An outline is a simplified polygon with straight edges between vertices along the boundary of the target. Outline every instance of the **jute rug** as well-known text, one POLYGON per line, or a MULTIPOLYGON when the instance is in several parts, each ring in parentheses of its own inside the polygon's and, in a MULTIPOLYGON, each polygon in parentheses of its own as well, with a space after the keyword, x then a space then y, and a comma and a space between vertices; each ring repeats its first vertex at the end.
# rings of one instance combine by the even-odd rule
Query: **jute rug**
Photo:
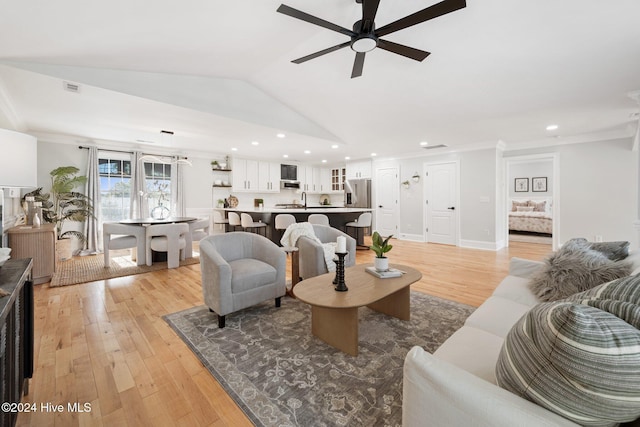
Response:
POLYGON ((350 356, 324 343, 311 335, 310 307, 290 297, 283 298, 281 308, 275 308, 273 302, 267 302, 227 316, 225 329, 218 329, 216 315, 203 306, 168 315, 164 318, 191 349, 237 403, 256 426, 400 426, 402 406, 402 375, 404 358, 413 345, 418 345, 432 352, 462 324, 475 308, 412 291, 411 296, 411 321, 403 321, 373 311, 365 307, 360 309, 359 353, 357 357, 350 356))
MULTIPOLYGON (((111 262, 108 268, 104 267, 104 254, 81 256, 75 256, 71 259, 57 263, 55 272, 49 286, 54 287, 70 285, 144 273, 154 271, 165 269, 167 268, 167 262, 155 262, 150 266, 137 266, 135 261, 132 261, 128 251, 112 251, 111 256, 111 262)), ((199 263, 199 258, 194 251, 194 257, 180 262, 180 266, 199 263)))

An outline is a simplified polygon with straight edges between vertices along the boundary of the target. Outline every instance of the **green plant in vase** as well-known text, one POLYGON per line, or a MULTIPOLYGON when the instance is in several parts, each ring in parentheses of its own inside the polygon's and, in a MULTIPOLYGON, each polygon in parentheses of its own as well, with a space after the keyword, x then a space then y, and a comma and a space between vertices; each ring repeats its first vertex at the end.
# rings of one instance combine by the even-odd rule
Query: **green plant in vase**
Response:
POLYGON ((381 271, 386 271, 389 269, 388 264, 388 258, 384 255, 392 249, 393 245, 389 244, 389 242, 393 235, 384 238, 375 230, 372 236, 372 244, 369 248, 374 251, 377 257, 374 259, 374 263, 376 270, 381 271))

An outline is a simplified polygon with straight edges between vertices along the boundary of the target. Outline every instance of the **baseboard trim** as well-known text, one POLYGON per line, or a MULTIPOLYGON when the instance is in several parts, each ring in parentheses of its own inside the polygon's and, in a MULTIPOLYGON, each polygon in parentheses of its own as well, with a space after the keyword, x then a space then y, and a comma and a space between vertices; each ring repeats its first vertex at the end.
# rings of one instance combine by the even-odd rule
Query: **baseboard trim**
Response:
POLYGON ((423 235, 405 233, 401 233, 399 236, 399 240, 413 241, 416 242, 424 242, 424 238, 423 235))
POLYGON ((460 247, 474 249, 497 251, 500 247, 500 242, 474 241, 476 240, 460 240, 460 247))

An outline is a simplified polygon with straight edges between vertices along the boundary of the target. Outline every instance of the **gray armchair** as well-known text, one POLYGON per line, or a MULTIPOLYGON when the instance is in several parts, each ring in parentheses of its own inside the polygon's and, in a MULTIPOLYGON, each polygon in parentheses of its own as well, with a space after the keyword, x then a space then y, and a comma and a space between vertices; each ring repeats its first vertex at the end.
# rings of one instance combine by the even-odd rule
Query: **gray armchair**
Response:
POLYGON ((286 292, 285 278, 286 264, 286 254, 281 248, 267 238, 257 234, 244 232, 235 232, 209 236, 200 241, 200 260, 204 300, 209 309, 218 315, 218 326, 223 329, 226 315, 273 298, 276 306, 280 307, 280 299, 286 292))
MULTIPOLYGON (((296 244, 299 249, 299 267, 300 277, 303 279, 314 277, 328 272, 324 256, 324 252, 322 246, 312 239, 303 236, 298 239, 296 244)), ((356 242, 354 238, 339 230, 325 225, 313 224, 314 233, 319 240, 323 243, 336 242, 338 236, 342 236, 346 237, 347 244, 346 245, 348 254, 345 258, 345 267, 351 266, 355 265, 356 242)))

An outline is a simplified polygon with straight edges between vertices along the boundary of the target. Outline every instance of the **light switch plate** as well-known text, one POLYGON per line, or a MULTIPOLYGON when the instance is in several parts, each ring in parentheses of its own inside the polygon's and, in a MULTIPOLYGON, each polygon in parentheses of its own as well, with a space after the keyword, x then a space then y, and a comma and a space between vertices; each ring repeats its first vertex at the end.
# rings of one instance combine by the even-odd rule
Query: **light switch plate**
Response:
POLYGON ((19 198, 20 196, 20 189, 18 188, 9 188, 8 191, 8 197, 11 198, 19 198))

